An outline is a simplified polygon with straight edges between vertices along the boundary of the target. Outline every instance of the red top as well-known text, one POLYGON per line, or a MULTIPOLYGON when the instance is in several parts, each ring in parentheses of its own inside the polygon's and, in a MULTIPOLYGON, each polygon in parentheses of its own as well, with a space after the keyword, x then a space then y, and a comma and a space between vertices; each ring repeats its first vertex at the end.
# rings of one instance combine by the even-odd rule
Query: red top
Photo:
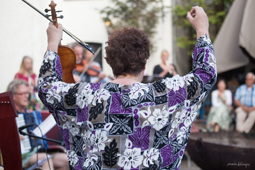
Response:
MULTIPOLYGON (((28 77, 21 74, 22 73, 18 73, 15 75, 15 79, 21 79, 26 81, 27 83, 28 81, 28 77)), ((36 74, 33 73, 31 77, 34 83, 36 80, 35 81, 36 78, 36 74)))

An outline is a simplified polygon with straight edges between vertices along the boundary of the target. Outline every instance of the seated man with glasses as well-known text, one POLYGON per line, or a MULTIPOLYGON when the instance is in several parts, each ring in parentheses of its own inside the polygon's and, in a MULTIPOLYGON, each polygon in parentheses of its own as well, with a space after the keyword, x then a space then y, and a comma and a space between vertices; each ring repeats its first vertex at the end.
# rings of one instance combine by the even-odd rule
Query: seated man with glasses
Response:
MULTIPOLYGON (((14 104, 18 114, 22 114, 24 115, 24 119, 26 124, 31 124, 33 123, 37 125, 32 126, 30 130, 32 130, 43 121, 40 113, 39 111, 35 111, 28 113, 27 110, 29 93, 29 89, 28 84, 26 81, 17 79, 11 82, 8 86, 7 91, 12 91, 13 95, 14 104)), ((68 169, 68 162, 67 155, 64 153, 54 153, 53 157, 49 159, 49 165, 47 161, 42 166, 42 170, 46 170, 51 169, 51 170, 58 169, 68 169)), ((41 160, 46 159, 47 155, 43 152, 39 152, 41 153, 36 153, 32 155, 29 159, 23 166, 24 169, 28 168, 34 164, 39 160, 41 160)), ((35 147, 39 145, 47 149, 48 146, 47 141, 39 140, 37 140, 30 138, 31 148, 35 147)), ((24 137, 20 135, 20 140, 24 140, 24 137)), ((24 158, 25 160, 25 155, 22 155, 22 159, 24 158)))
POLYGON ((255 87, 254 82, 255 78, 253 72, 252 74, 251 72, 246 74, 246 84, 239 86, 235 94, 235 103, 238 108, 236 110, 237 117, 236 124, 236 128, 238 132, 242 132, 249 133, 255 121, 255 87))

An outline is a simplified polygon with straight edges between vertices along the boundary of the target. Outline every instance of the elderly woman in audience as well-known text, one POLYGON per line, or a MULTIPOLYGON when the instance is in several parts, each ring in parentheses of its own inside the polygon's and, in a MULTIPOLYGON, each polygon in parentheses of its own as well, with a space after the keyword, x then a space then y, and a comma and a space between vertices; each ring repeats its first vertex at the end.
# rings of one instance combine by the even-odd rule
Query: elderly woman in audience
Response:
POLYGON ((209 113, 209 114, 207 122, 207 129, 210 131, 219 132, 220 128, 222 130, 229 130, 229 126, 231 122, 231 117, 230 113, 232 109, 232 95, 231 91, 226 89, 226 81, 223 79, 219 79, 217 83, 217 85, 218 89, 213 91, 212 94, 212 107, 209 113))

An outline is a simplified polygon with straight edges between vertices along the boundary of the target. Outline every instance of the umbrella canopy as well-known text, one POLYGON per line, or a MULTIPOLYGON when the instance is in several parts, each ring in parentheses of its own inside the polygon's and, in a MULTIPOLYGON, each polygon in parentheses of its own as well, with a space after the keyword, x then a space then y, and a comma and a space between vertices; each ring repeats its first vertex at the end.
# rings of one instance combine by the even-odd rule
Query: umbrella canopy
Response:
POLYGON ((253 0, 247 0, 244 13, 241 29, 239 37, 239 40, 240 46, 244 48, 249 54, 251 56, 254 58, 255 58, 255 20, 255 1, 253 0))
MULTIPOLYGON (((228 14, 225 19, 223 24, 214 42, 214 44, 215 54, 217 62, 217 69, 218 73, 226 72, 227 71, 247 65, 249 62, 249 60, 242 51, 239 46, 239 36, 242 25, 243 18, 247 0, 235 0, 233 3, 231 8, 228 14)), ((249 25, 244 25, 245 28, 249 25)), ((250 20, 250 22, 252 21, 254 20, 250 20)), ((253 17, 255 17, 254 14, 253 17)), ((253 1, 255 0, 250 0, 253 1)))

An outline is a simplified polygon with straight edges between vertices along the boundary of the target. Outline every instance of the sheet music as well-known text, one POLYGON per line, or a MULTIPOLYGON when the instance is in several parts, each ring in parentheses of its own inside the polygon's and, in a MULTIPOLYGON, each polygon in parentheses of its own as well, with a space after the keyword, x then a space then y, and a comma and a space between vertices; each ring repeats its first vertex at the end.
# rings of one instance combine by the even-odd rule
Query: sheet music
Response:
MULTIPOLYGON (((54 117, 50 114, 38 127, 33 130, 34 135, 41 137, 44 135, 56 125, 56 123, 54 117), (40 130, 39 128, 40 126, 40 130), (42 134, 41 132, 42 130, 42 134)), ((28 136, 22 136, 26 139, 20 141, 21 149, 21 153, 23 154, 29 152, 31 150, 31 146, 30 141, 28 136)), ((16 116, 16 120, 18 128, 27 124, 25 124, 24 116, 23 114, 19 114, 17 118, 16 116)), ((22 130, 26 133, 28 133, 27 130, 27 129, 22 130)))
MULTIPOLYGON (((24 139, 20 141, 21 151, 22 154, 26 153, 30 151, 31 147, 30 141, 28 136, 24 136, 23 135, 24 139)), ((25 125, 24 115, 20 114, 19 114, 17 118, 16 116, 16 120, 18 128, 25 125)), ((24 133, 27 133, 27 129, 22 130, 26 132, 24 133)))
POLYGON ((35 128, 33 131, 33 133, 37 136, 42 137, 42 135, 44 135, 56 125, 56 123, 54 118, 51 113, 39 126, 39 127, 35 128), (40 129, 38 128, 40 127, 40 129))

